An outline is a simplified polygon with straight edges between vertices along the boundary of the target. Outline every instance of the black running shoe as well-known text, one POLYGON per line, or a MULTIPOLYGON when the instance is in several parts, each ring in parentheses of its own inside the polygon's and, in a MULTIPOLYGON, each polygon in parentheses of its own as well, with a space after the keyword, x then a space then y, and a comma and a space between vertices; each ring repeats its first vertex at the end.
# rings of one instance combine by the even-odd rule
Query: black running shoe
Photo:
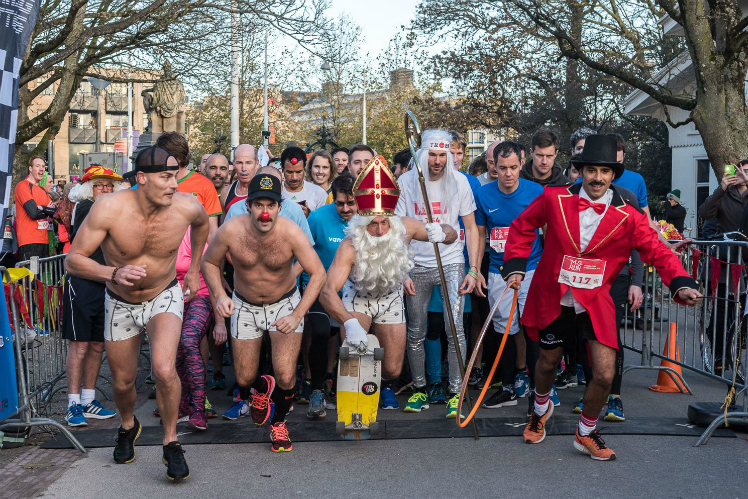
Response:
POLYGON ((116 445, 113 454, 114 461, 118 464, 124 464, 133 462, 135 459, 135 453, 134 444, 140 435, 143 428, 135 416, 133 429, 125 430, 120 425, 116 441, 116 445))
POLYGON ((508 390, 498 389, 485 403, 484 401, 483 407, 491 409, 504 407, 507 406, 516 406, 518 402, 517 398, 513 390, 508 390))
POLYGON ((184 451, 179 442, 174 441, 163 447, 163 456, 162 461, 167 467, 166 475, 169 480, 175 481, 186 480, 189 476, 189 469, 184 457, 184 451))

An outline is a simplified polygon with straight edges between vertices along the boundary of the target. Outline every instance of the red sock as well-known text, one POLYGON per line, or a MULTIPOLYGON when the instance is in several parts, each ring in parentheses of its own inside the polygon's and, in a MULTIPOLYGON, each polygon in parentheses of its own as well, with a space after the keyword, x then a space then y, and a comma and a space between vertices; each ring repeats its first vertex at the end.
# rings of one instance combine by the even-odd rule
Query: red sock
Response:
POLYGON ((598 417, 589 417, 583 411, 578 424, 578 432, 580 436, 586 436, 595 430, 598 419, 598 417))

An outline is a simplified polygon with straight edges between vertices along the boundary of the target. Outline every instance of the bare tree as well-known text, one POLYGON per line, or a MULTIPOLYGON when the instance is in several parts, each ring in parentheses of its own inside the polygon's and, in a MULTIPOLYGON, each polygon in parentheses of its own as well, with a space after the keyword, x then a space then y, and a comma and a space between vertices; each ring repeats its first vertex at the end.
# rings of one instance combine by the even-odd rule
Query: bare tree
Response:
POLYGON ((569 60, 579 61, 588 67, 608 75, 642 91, 661 104, 665 120, 674 128, 692 122, 700 133, 711 164, 719 179, 723 165, 748 156, 748 112, 745 93, 745 80, 748 69, 748 18, 743 15, 738 0, 709 1, 703 0, 604 0, 585 3, 587 7, 580 16, 583 28, 581 38, 575 39, 562 17, 570 11, 558 3, 535 0, 512 0, 504 4, 505 12, 512 15, 520 23, 532 23, 540 33, 555 40, 558 54, 569 60), (686 51, 667 66, 656 59, 665 43, 658 22, 666 14, 683 28, 686 51), (693 74, 694 84, 680 89, 669 84, 677 65, 685 65, 690 57, 690 68, 684 69, 684 75, 693 74), (675 109, 687 112, 685 120, 673 120, 670 115, 675 109))
MULTIPOLYGON (((217 47, 227 45, 230 23, 220 22, 229 12, 236 11, 252 15, 255 23, 272 27, 292 36, 303 44, 314 40, 314 26, 325 22, 322 14, 327 5, 326 0, 155 0, 150 2, 117 0, 71 0, 66 2, 43 0, 38 20, 20 70, 17 142, 23 143, 42 133, 43 137, 33 154, 37 153, 57 134, 75 93, 84 77, 101 75, 105 67, 107 80, 127 81, 127 67, 158 70, 165 59, 171 59, 178 75, 188 74, 213 58, 217 47), (54 85, 54 97, 48 108, 34 116, 28 116, 28 107, 34 98, 54 85), (120 76, 112 72, 113 67, 122 69, 120 76)), ((15 171, 20 170, 22 148, 16 148, 15 171)), ((155 72, 152 81, 158 78, 155 72)))

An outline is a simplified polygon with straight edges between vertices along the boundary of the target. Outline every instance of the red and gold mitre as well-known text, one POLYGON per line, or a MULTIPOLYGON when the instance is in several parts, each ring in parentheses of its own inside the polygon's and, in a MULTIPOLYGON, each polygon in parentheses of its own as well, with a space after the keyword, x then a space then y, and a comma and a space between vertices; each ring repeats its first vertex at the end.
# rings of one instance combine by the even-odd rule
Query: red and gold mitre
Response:
POLYGON ((393 216, 398 200, 400 192, 397 182, 382 155, 372 159, 359 174, 354 186, 354 195, 358 208, 358 213, 363 216, 393 216))

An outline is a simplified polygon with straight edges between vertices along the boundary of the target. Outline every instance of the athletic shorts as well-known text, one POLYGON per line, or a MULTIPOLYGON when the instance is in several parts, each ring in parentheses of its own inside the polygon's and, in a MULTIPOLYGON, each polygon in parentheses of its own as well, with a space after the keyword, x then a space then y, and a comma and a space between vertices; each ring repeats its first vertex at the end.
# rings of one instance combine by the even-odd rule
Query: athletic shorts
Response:
MULTIPOLYGON (((300 302, 301 298, 298 288, 295 287, 273 304, 254 304, 243 298, 238 292, 234 291, 232 299, 235 307, 234 313, 231 317, 231 337, 242 340, 261 338, 265 331, 276 330, 270 326, 277 320, 292 314, 300 302)), ((303 333, 304 321, 302 318, 294 332, 303 333)))
POLYGON ((143 332, 149 321, 155 316, 162 313, 171 313, 183 319, 184 299, 181 287, 176 277, 165 289, 152 299, 145 302, 133 303, 123 299, 107 288, 105 295, 105 311, 106 315, 104 336, 107 341, 119 341, 129 339, 143 332))
MULTIPOLYGON (((513 289, 506 292, 493 317, 493 325, 495 330, 498 334, 503 335, 506 327, 513 300, 513 289)), ((527 296, 534 273, 534 269, 525 274, 518 295, 517 308, 514 313, 512 324, 510 328, 509 334, 513 335, 519 332, 519 316, 523 313, 527 296)), ((490 272, 488 276, 488 294, 489 304, 492 309, 498 299, 499 299, 506 288, 506 283, 500 274, 496 273, 490 272)))
POLYGON ((93 281, 68 274, 66 274, 63 299, 63 326, 62 335, 65 340, 88 342, 92 341, 103 342, 105 325, 105 293, 106 287, 104 283, 93 281))
POLYGON ((548 350, 563 347, 565 341, 567 342, 576 335, 578 330, 581 340, 597 340, 589 315, 586 311, 580 314, 576 313, 574 307, 561 306, 561 314, 545 328, 539 330, 539 344, 540 348, 548 350))
POLYGON ((403 297, 403 289, 401 284, 396 290, 382 296, 373 296, 366 294, 361 295, 356 290, 354 285, 351 281, 347 281, 342 291, 343 296, 342 301, 347 311, 362 313, 372 318, 372 323, 377 324, 400 324, 405 323, 405 307, 403 297))
POLYGON ((319 299, 317 299, 308 311, 306 318, 307 323, 311 328, 313 333, 319 333, 328 332, 329 336, 332 337, 336 336, 339 332, 340 326, 335 320, 331 318, 319 301, 319 299))

